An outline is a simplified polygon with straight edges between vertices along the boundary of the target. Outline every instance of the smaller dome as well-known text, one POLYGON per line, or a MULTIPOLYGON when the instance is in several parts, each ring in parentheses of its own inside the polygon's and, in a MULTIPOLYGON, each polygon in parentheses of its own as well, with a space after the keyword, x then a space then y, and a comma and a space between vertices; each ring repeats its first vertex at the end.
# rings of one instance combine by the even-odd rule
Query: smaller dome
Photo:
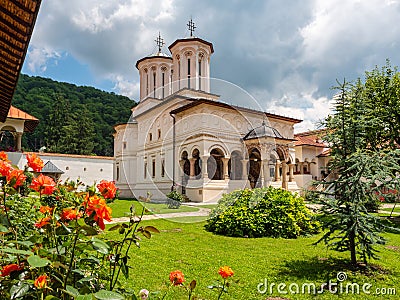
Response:
POLYGON ((252 139, 264 137, 270 137, 282 139, 285 139, 279 132, 278 130, 272 127, 266 125, 264 121, 263 121, 262 125, 251 130, 243 137, 243 140, 247 140, 252 139))

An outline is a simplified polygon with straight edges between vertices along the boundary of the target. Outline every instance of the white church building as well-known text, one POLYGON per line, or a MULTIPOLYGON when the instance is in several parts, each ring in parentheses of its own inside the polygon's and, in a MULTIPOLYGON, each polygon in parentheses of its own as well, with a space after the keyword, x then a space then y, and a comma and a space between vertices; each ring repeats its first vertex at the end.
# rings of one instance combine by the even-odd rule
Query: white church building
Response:
POLYGON ((169 46, 169 54, 162 53, 162 39, 158 38, 158 52, 138 60, 136 64, 140 77, 140 101, 132 110, 132 115, 127 123, 115 125, 114 144, 114 179, 120 191, 120 197, 140 197, 151 193, 153 199, 165 199, 167 193, 174 189, 186 195, 193 202, 216 202, 223 194, 237 189, 258 187, 271 185, 294 191, 299 189, 296 179, 297 162, 295 146, 294 125, 302 121, 293 118, 228 104, 219 100, 219 96, 210 92, 210 60, 214 51, 213 44, 193 35, 178 39, 169 46))

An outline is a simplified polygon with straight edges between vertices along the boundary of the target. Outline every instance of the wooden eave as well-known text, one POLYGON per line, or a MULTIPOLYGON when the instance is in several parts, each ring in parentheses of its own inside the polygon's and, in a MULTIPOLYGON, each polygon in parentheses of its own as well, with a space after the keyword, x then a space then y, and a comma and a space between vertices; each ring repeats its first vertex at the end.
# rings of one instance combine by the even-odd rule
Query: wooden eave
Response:
POLYGON ((41 0, 0 0, 0 122, 5 122, 11 103, 26 54, 38 13, 40 8, 41 0))

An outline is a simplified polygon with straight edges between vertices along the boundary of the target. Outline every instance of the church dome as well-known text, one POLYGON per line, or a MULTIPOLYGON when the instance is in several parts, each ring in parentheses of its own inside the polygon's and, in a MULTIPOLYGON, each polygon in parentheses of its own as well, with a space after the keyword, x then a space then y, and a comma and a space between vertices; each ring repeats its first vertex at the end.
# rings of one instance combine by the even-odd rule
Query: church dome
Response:
POLYGON ((243 140, 247 140, 252 139, 264 137, 271 137, 281 139, 285 139, 279 132, 278 130, 272 127, 268 126, 263 121, 262 125, 251 130, 243 137, 243 140))

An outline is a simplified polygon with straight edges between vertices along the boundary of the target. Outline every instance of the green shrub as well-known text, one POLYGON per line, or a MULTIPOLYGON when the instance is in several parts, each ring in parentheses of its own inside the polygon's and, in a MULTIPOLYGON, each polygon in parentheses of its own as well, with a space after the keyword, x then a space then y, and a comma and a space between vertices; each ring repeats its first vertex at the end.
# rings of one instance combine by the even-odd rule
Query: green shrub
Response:
POLYGON ((177 191, 175 190, 172 191, 166 195, 167 197, 167 204, 168 208, 177 209, 181 206, 181 204, 184 200, 185 199, 184 196, 177 191))
POLYGON ((281 189, 269 188, 248 189, 235 191, 224 195, 220 200, 217 207, 211 211, 210 217, 205 226, 206 230, 219 234, 228 236, 245 237, 271 237, 294 238, 301 235, 313 234, 319 232, 319 224, 310 212, 305 206, 303 198, 281 189))

